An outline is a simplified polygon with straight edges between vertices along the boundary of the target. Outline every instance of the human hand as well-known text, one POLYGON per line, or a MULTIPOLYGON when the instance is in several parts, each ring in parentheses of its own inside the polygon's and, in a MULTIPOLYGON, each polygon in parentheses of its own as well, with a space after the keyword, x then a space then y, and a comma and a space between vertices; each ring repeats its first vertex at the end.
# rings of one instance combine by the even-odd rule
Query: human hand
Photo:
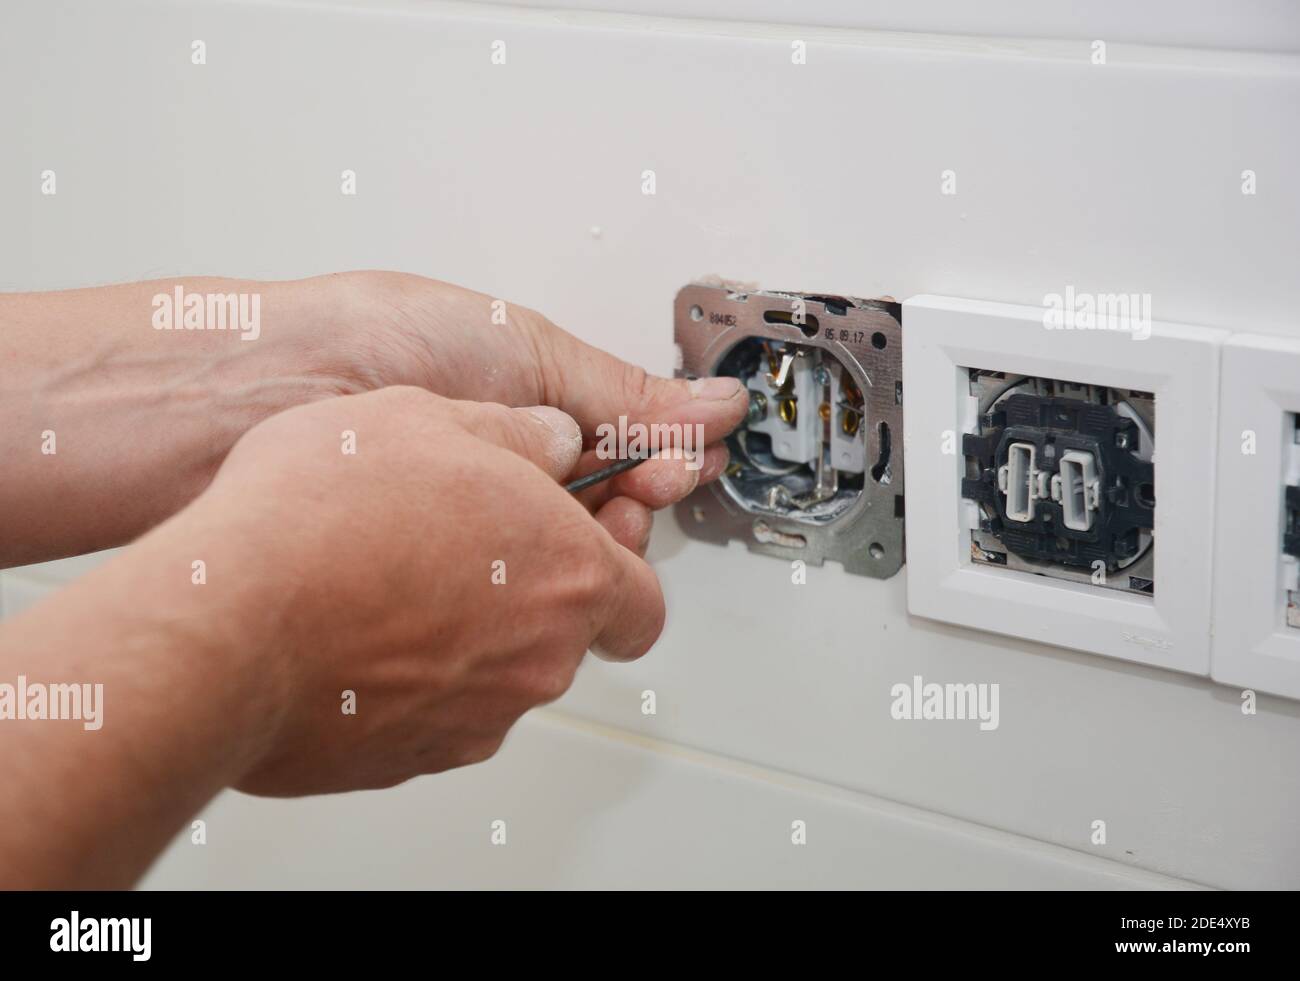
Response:
POLYGON ((733 378, 702 379, 696 382, 659 377, 575 338, 536 311, 447 283, 403 273, 364 271, 284 284, 294 290, 325 291, 334 298, 325 303, 306 303, 302 306, 342 310, 348 327, 333 343, 335 370, 341 376, 362 379, 364 385, 415 385, 454 399, 499 402, 510 406, 549 405, 562 409, 581 425, 585 450, 573 476, 581 476, 607 464, 594 453, 597 427, 625 416, 630 424, 701 425, 706 449, 702 463, 675 458, 650 461, 580 496, 592 508, 614 501, 623 509, 629 499, 656 510, 684 497, 699 484, 716 478, 727 465, 727 451, 721 440, 739 424, 749 404, 743 386, 733 378))
POLYGON ((592 514, 560 486, 579 458, 580 436, 575 422, 554 408, 533 410, 448 400, 414 388, 391 388, 294 408, 254 427, 231 451, 210 487, 192 505, 139 544, 158 563, 201 554, 209 571, 201 602, 186 614, 235 632, 231 644, 259 653, 231 661, 252 666, 271 722, 251 729, 234 754, 249 762, 235 786, 258 794, 291 795, 393 785, 410 777, 490 757, 520 714, 565 692, 585 651, 594 645, 614 660, 639 657, 663 628, 664 604, 655 574, 633 551, 620 515, 592 514), (342 712, 343 692, 355 692, 355 715, 342 712), (355 454, 340 451, 344 431, 355 434, 355 454))

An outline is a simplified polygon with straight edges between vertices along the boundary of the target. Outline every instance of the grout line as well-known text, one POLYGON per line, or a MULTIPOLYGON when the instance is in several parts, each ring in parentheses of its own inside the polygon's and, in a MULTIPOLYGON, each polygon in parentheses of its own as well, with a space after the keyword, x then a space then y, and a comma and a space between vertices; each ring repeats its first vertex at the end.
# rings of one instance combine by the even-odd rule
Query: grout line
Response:
MULTIPOLYGON (((342 12, 374 17, 441 18, 489 22, 498 27, 513 24, 541 27, 585 29, 788 43, 794 37, 807 42, 833 46, 881 49, 904 53, 1052 61, 1090 68, 1090 41, 1079 39, 1025 38, 892 31, 786 23, 771 23, 689 18, 568 9, 526 7, 461 0, 199 0, 207 4, 253 6, 262 9, 301 9, 342 12)), ((1300 76, 1300 53, 1163 46, 1116 41, 1108 44, 1108 63, 1116 67, 1175 68, 1300 76)))
POLYGON ((869 808, 936 828, 1007 847, 1018 852, 1028 851, 1059 862, 1081 862, 1097 871, 1145 888, 1214 889, 1220 888, 1196 880, 1150 869, 1113 858, 1091 854, 1085 850, 973 821, 957 815, 933 810, 910 803, 718 753, 590 720, 556 708, 541 708, 526 716, 580 733, 613 741, 703 767, 725 771, 733 776, 767 784, 797 793, 814 794, 858 807, 869 808))

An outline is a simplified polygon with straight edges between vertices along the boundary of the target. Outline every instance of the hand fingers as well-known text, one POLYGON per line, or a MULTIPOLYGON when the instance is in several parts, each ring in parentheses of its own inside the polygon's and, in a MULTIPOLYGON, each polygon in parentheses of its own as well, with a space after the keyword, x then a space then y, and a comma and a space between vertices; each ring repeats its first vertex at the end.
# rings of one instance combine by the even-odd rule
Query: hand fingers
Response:
MULTIPOLYGON (((611 660, 632 660, 647 652, 662 631, 665 616, 664 599, 656 575, 633 549, 643 547, 649 531, 645 506, 629 500, 603 514, 606 571, 603 617, 591 650, 611 660)), ((559 481, 570 474, 582 447, 575 422, 559 410, 543 407, 511 409, 498 404, 446 400, 444 407, 463 428, 477 436, 531 460, 559 481)))
MULTIPOLYGON (((631 470, 601 484, 596 485, 577 495, 579 500, 594 513, 608 501, 620 497, 631 498, 653 509, 664 508, 686 497, 698 486, 717 479, 730 461, 726 445, 716 444, 707 448, 702 456, 693 462, 679 459, 651 459, 631 470)), ((609 461, 599 459, 594 450, 583 454, 574 472, 575 478, 608 465, 609 461)))
MULTIPOLYGON (((609 502, 596 518, 607 533, 596 540, 604 543, 607 572, 603 579, 602 619, 591 648, 599 656, 612 660, 632 660, 647 652, 661 632, 665 616, 664 599, 656 575, 639 555, 649 537, 649 511, 642 504, 625 498, 621 503, 609 502)), ((511 409, 498 404, 448 400, 445 407, 466 431, 531 460, 559 482, 570 474, 581 451, 581 439, 576 423, 560 410, 544 407, 511 409)), ((567 497, 557 485, 555 493, 567 497)))
POLYGON ((623 661, 636 659, 647 652, 662 632, 665 618, 664 598, 656 575, 644 560, 611 539, 608 546, 612 575, 605 619, 591 648, 594 654, 607 660, 623 661))
POLYGON ((512 409, 499 404, 448 400, 445 405, 456 421, 467 431, 480 438, 509 450, 533 462, 557 481, 564 481, 573 470, 581 453, 582 438, 577 423, 561 410, 548 406, 538 406, 512 409))
POLYGON ((615 497, 596 510, 594 516, 596 521, 601 524, 620 545, 643 557, 648 545, 653 523, 653 513, 646 505, 627 497, 615 497))
POLYGON ((530 320, 527 329, 533 341, 532 348, 545 397, 540 400, 560 408, 574 417, 590 440, 602 424, 616 425, 620 416, 626 416, 630 423, 702 425, 705 445, 720 440, 737 426, 748 408, 748 397, 739 380, 728 377, 705 378, 692 381, 654 376, 599 349, 586 344, 539 316, 530 320))

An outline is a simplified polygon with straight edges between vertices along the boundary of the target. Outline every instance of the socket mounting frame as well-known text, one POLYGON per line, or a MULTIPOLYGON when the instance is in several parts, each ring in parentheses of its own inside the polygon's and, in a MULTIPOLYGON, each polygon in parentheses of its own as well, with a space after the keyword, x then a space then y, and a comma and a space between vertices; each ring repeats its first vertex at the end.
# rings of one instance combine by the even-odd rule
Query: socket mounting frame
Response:
POLYGON ((695 492, 676 506, 679 523, 688 536, 718 544, 740 539, 754 552, 820 566, 828 559, 840 563, 848 573, 887 579, 899 571, 905 560, 902 357, 901 305, 892 300, 758 290, 732 284, 694 283, 679 290, 674 305, 675 338, 679 355, 677 377, 692 378, 714 376, 729 353, 743 342, 755 339, 820 349, 838 361, 862 393, 867 466, 861 492, 848 508, 825 520, 778 514, 756 508, 736 488, 729 474, 695 492))

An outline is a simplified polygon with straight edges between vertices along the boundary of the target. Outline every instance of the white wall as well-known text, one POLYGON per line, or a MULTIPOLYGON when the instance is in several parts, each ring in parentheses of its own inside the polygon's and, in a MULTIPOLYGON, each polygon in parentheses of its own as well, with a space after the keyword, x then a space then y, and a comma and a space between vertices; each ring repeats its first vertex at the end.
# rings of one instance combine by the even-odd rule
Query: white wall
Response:
MULTIPOLYGON (((785 288, 899 297, 931 293, 1032 304, 1065 288, 1152 293, 1155 319, 1299 335, 1300 192, 1296 184, 1300 57, 1108 42, 1107 65, 1092 66, 1083 29, 1056 20, 1056 40, 1028 41, 543 11, 432 3, 15 2, 0 12, 0 126, 13 153, 0 154, 0 289, 50 288, 185 273, 287 277, 355 266, 425 272, 539 308, 577 333, 662 372, 671 369, 671 296, 692 277, 714 272, 785 288), (341 169, 358 171, 357 198, 338 195, 341 169), (58 197, 41 197, 37 174, 58 171, 58 197), (958 172, 957 197, 938 194, 941 170, 958 172), (808 41, 808 64, 790 64, 791 39, 808 41), (208 65, 189 64, 192 39, 207 41, 208 65), (658 194, 640 195, 640 172, 656 169, 658 194), (1240 172, 1259 174, 1259 194, 1240 195, 1240 172), (507 41, 507 65, 489 64, 494 39, 507 41)), ((817 568, 795 588, 787 563, 688 541, 664 515, 652 549, 669 600, 669 628, 654 653, 635 666, 590 663, 558 708, 521 727, 497 762, 468 772, 423 779, 396 792, 289 803, 225 796, 209 808, 209 846, 179 841, 148 881, 155 885, 1103 885, 1185 882, 1241 887, 1300 886, 1300 704, 1261 696, 1258 715, 1242 716, 1237 692, 1202 680, 909 618, 902 574, 884 583, 817 568), (1001 684, 1001 728, 891 720, 889 687, 913 677, 1001 684), (488 851, 488 821, 508 816, 511 846, 488 851), (793 819, 809 820, 809 847, 788 844, 793 819), (641 716, 639 693, 657 691, 659 715, 641 716), (1107 821, 1108 844, 1090 845, 1091 822, 1107 821)), ((1232 47, 1296 50, 1296 12, 1266 4, 1244 9, 1232 47)), ((26 603, 63 570, 5 574, 5 604, 26 603)), ((841 26, 833 4, 810 7, 819 22, 841 26)), ((935 30, 923 22, 855 23, 901 30, 935 30)), ((1146 19, 1130 35, 1147 43, 1160 25, 1146 19)), ((1171 43, 1207 43, 1172 26, 1171 43)))

